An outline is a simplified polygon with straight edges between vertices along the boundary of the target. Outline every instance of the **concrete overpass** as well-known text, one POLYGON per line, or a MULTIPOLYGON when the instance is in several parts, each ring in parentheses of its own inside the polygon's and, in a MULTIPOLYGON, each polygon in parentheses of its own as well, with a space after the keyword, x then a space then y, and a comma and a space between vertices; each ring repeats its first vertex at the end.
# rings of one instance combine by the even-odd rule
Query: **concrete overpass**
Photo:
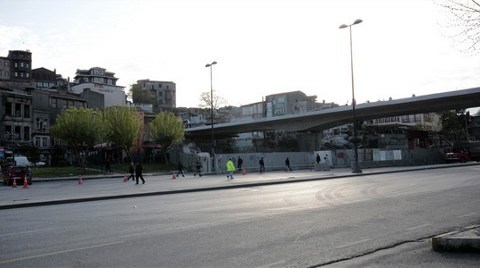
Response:
MULTIPOLYGON (((400 99, 357 104, 356 109, 356 117, 360 120, 367 120, 395 116, 432 112, 437 112, 455 109, 471 108, 480 106, 480 87, 447 92, 400 99)), ((315 132, 352 122, 352 106, 342 106, 338 107, 308 112, 300 114, 294 114, 250 120, 245 120, 219 124, 214 124, 214 133, 219 134, 228 135, 258 131, 281 130, 294 132, 305 131, 310 131, 315 132)), ((186 129, 186 134, 194 136, 197 135, 201 136, 211 134, 211 126, 202 126, 200 127, 190 128, 186 129)))

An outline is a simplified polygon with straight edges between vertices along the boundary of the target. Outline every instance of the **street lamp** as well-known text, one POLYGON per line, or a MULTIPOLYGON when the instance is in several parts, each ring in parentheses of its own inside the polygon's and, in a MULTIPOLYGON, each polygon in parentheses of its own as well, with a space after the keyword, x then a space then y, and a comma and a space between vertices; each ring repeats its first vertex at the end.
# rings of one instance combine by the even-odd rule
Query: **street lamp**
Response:
POLYGON ((211 100, 210 98, 211 106, 211 140, 212 160, 212 171, 215 171, 215 151, 214 146, 215 148, 214 133, 214 112, 213 93, 213 73, 212 69, 213 65, 218 64, 216 63, 218 62, 214 61, 211 63, 209 63, 205 65, 206 68, 210 68, 210 72, 211 92, 211 100))
POLYGON ((357 125, 355 108, 356 104, 354 93, 354 82, 353 61, 352 39, 352 33, 351 26, 361 23, 363 21, 360 19, 356 19, 352 24, 348 25, 343 24, 339 26, 340 29, 349 28, 350 39, 350 43, 351 65, 351 71, 352 93, 352 99, 353 121, 353 129, 354 151, 354 165, 352 168, 352 173, 360 173, 362 172, 359 166, 358 160, 357 131, 357 125))

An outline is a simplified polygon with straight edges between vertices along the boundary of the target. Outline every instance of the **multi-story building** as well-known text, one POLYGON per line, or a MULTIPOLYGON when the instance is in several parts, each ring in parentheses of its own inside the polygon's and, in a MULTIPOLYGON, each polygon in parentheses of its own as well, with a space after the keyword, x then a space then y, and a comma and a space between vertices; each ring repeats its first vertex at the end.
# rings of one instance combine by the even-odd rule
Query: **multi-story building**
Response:
POLYGON ((57 74, 55 69, 52 71, 42 67, 38 68, 32 70, 32 78, 36 89, 44 89, 56 91, 61 88, 68 88, 68 81, 63 78, 61 74, 57 74))
POLYGON ((137 80, 137 84, 142 90, 146 90, 150 91, 153 95, 155 100, 153 104, 154 112, 157 112, 163 109, 168 109, 176 107, 176 85, 174 82, 164 81, 157 81, 146 79, 141 80, 137 80))
POLYGON ((14 50, 10 50, 7 57, 0 57, 0 88, 6 89, 12 91, 28 91, 34 88, 32 81, 31 67, 32 61, 32 54, 30 51, 14 50))
POLYGON ((302 113, 313 110, 317 107, 315 105, 317 96, 308 96, 304 93, 300 91, 292 91, 294 92, 289 92, 270 95, 266 97, 266 117, 278 116, 290 114, 302 113))
POLYGON ((94 67, 87 70, 82 70, 78 69, 74 78, 74 83, 75 85, 71 87, 71 92, 79 94, 87 90, 103 94, 104 96, 104 107, 117 106, 124 106, 126 103, 126 95, 124 91, 124 87, 115 85, 118 79, 113 72, 107 72, 106 69, 98 67, 94 67))
POLYGON ((397 116, 375 119, 367 121, 366 125, 374 126, 397 125, 401 125, 405 126, 414 127, 419 130, 430 131, 440 131, 442 127, 441 124, 439 115, 436 113, 426 113, 422 114, 418 114, 397 116))
POLYGON ((40 159, 50 164, 50 157, 53 143, 49 131, 49 127, 54 124, 57 117, 64 109, 75 107, 87 107, 87 101, 78 94, 70 93, 65 90, 54 91, 47 89, 37 89, 33 91, 31 96, 34 109, 33 111, 32 138, 32 144, 39 149, 40 155, 40 159))
POLYGON ((10 78, 10 62, 9 58, 5 57, 0 57, 0 80, 9 80, 10 78))
POLYGON ((0 93, 0 103, 2 103, 0 110, 0 144, 21 149, 21 148, 29 145, 31 141, 32 125, 32 96, 27 94, 2 90, 0 93))

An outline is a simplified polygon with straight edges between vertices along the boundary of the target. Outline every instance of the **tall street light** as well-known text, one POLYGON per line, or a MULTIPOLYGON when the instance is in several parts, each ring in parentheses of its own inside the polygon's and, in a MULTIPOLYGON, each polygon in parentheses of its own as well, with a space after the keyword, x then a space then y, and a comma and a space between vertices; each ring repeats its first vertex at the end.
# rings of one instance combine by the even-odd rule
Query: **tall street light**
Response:
POLYGON ((354 151, 354 165, 352 168, 352 173, 360 173, 362 172, 359 166, 358 160, 357 129, 357 124, 355 108, 356 104, 354 92, 354 82, 353 61, 352 39, 352 32, 351 27, 354 25, 361 23, 363 21, 360 19, 356 19, 353 23, 349 25, 343 24, 339 26, 340 29, 349 28, 350 39, 350 43, 351 65, 351 73, 352 93, 352 97, 353 119, 353 129, 354 151))
POLYGON ((210 68, 210 72, 211 92, 210 100, 211 104, 211 140, 212 160, 212 171, 215 171, 215 151, 214 146, 215 148, 214 133, 214 110, 213 91, 213 73, 212 69, 213 65, 218 64, 216 63, 218 62, 214 61, 211 63, 209 63, 205 65, 206 68, 210 68))

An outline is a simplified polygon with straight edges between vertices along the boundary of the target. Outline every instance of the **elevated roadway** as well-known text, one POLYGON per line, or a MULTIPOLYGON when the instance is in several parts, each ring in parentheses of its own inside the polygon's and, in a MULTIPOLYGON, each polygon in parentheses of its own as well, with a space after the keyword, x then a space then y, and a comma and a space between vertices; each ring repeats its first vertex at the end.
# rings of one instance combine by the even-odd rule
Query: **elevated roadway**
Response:
MULTIPOLYGON (((356 117, 360 120, 367 120, 395 116, 433 112, 437 112, 455 109, 471 108, 480 106, 480 87, 467 89, 433 94, 392 100, 356 104, 356 117)), ((228 135, 258 131, 282 130, 294 132, 297 131, 319 131, 352 122, 352 106, 341 106, 333 108, 314 111, 298 114, 293 114, 250 120, 245 120, 219 124, 214 124, 214 133, 228 135)), ((200 127, 190 128, 186 129, 186 134, 194 136, 197 135, 202 136, 211 134, 211 126, 202 126, 200 127)))

